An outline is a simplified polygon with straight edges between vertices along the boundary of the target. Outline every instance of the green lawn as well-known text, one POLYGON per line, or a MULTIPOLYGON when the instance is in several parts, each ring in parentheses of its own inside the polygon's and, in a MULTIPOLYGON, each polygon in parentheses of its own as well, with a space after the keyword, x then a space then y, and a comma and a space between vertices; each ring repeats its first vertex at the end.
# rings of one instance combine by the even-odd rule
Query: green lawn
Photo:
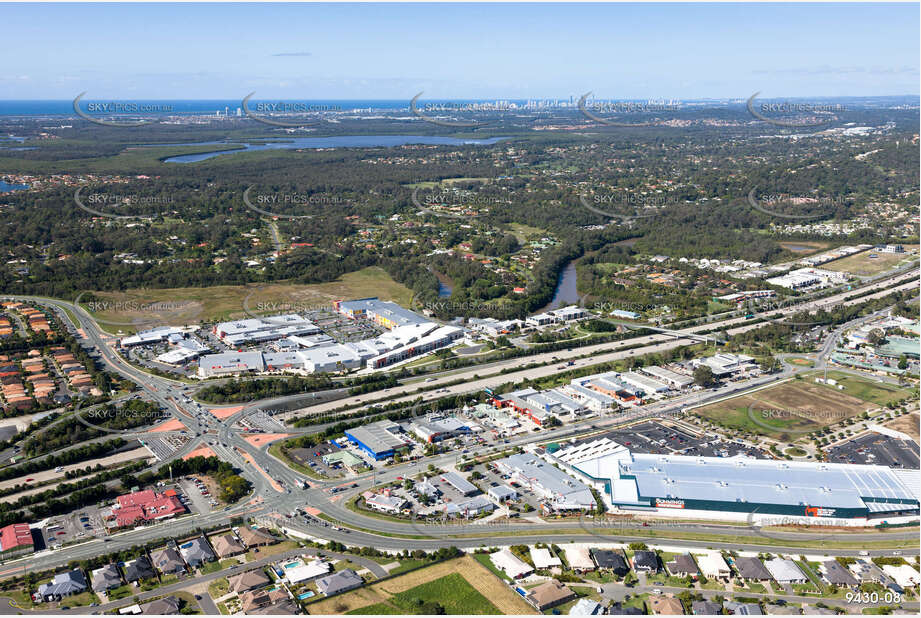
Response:
MULTIPOLYGON (((845 387, 843 392, 858 399, 876 404, 880 406, 884 406, 891 401, 897 400, 907 397, 911 394, 911 390, 899 388, 893 385, 887 384, 841 372, 829 371, 827 376, 845 387)), ((816 373, 809 376, 811 378, 820 374, 816 373)), ((821 385, 827 388, 836 388, 832 386, 821 385)))
POLYGON ((133 588, 131 585, 122 585, 107 592, 107 597, 110 601, 117 600, 124 598, 132 594, 133 588))
POLYGON ((400 565, 389 572, 390 575, 394 575, 402 573, 411 570, 427 563, 427 561, 423 560, 414 560, 410 559, 412 560, 402 561, 400 565))
POLYGON ((212 562, 206 563, 200 567, 201 574, 207 574, 216 572, 221 570, 226 567, 223 567, 219 561, 212 562))
POLYGON ((436 602, 442 606, 447 614, 500 614, 499 610, 484 596, 470 585, 459 573, 452 573, 445 576, 397 594, 390 599, 391 603, 403 609, 408 613, 416 613, 423 602, 430 601, 436 602))
POLYGON ((211 597, 215 599, 221 597, 229 592, 229 583, 227 577, 222 577, 212 582, 208 587, 208 592, 211 597))

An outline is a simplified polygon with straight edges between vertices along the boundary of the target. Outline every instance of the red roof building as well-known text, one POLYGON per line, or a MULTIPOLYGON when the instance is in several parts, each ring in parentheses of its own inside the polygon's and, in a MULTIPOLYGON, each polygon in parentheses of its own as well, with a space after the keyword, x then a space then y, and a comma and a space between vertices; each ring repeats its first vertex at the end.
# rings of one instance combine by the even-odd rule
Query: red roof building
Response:
POLYGON ((114 509, 112 514, 116 522, 116 527, 123 527, 168 518, 185 512, 185 508, 180 501, 176 492, 172 490, 172 495, 157 493, 152 490, 145 490, 119 496, 117 500, 119 507, 114 509))
POLYGON ((34 550, 34 541, 28 524, 24 523, 18 523, 9 525, 0 529, 0 549, 4 554, 11 552, 16 554, 30 552, 34 550))

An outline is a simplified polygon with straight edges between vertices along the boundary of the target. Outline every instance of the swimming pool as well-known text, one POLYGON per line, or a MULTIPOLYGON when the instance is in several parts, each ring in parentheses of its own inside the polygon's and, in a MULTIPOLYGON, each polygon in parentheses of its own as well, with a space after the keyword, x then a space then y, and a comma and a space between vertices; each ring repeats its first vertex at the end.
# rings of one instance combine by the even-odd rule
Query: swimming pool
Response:
POLYGON ((297 596, 298 600, 303 600, 309 598, 310 598, 316 594, 312 591, 309 590, 297 596))
POLYGON ((520 587, 516 587, 515 590, 523 597, 524 597, 528 594, 527 593, 524 589, 520 587))
POLYGON ((291 569, 301 565, 302 564, 298 561, 293 561, 295 562, 288 563, 282 566, 286 570, 291 569))

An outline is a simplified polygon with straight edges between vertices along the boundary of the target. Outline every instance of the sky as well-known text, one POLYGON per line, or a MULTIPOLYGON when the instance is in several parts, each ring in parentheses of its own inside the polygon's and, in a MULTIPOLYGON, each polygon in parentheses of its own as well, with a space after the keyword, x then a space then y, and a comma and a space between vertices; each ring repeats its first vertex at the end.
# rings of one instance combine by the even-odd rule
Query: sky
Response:
POLYGON ((746 98, 759 91, 763 97, 918 95, 919 91, 919 4, 352 4, 205 4, 0 4, 0 99, 71 99, 86 90, 88 99, 238 99, 255 90, 258 99, 407 99, 424 90, 424 99, 469 99, 576 98, 590 91, 598 98, 653 99, 746 98))

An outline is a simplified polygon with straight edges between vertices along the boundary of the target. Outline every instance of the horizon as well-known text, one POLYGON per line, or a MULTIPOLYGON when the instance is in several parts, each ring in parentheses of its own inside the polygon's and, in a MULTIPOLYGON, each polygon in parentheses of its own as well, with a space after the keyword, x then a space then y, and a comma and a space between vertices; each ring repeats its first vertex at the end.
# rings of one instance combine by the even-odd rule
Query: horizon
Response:
POLYGON ((95 100, 223 100, 215 92, 249 93, 271 100, 400 100, 423 90, 428 100, 554 99, 548 92, 568 92, 577 97, 592 90, 600 100, 725 100, 760 91, 764 98, 918 96, 919 5, 907 3, 885 4, 537 4, 522 13, 518 4, 247 4, 185 3, 180 5, 116 4, 5 4, 5 44, 0 59, 10 70, 0 77, 0 88, 11 101, 66 101, 84 90, 95 100), (67 54, 55 53, 42 43, 49 40, 67 54))

